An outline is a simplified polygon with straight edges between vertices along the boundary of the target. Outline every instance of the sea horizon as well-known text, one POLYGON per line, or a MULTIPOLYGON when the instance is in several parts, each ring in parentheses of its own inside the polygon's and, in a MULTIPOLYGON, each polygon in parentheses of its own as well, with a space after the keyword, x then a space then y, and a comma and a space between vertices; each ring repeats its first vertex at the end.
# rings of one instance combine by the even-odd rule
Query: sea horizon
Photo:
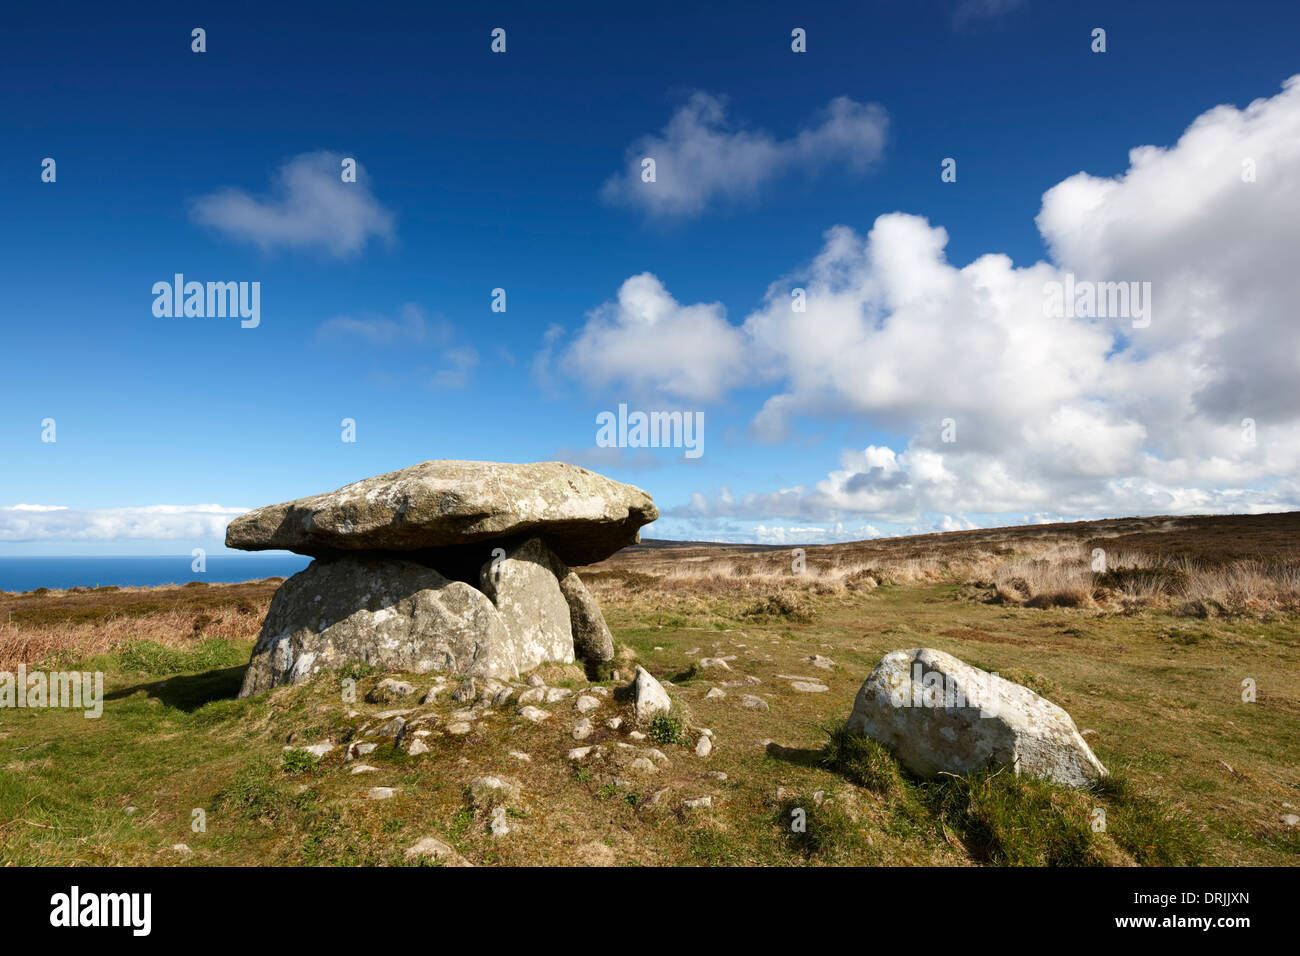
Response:
POLYGON ((203 572, 193 570, 194 558, 190 555, 62 555, 0 556, 0 591, 18 593, 44 588, 59 590, 86 587, 150 587, 187 584, 191 582, 226 583, 290 576, 304 569, 312 560, 306 556, 285 552, 270 554, 208 554, 203 572))

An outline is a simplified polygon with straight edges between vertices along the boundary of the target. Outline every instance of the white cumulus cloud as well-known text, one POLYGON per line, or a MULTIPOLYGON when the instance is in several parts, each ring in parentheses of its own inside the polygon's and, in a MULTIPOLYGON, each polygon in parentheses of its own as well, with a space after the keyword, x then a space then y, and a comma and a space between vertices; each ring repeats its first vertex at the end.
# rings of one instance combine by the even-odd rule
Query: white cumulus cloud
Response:
POLYGON ((0 542, 23 542, 60 540, 75 541, 101 541, 138 539, 199 541, 224 537, 225 529, 230 520, 249 509, 208 504, 188 505, 161 505, 84 510, 61 506, 20 504, 12 506, 0 506, 0 542))
MULTIPOLYGON (((739 328, 726 323, 721 306, 674 306, 676 311, 707 308, 709 339, 729 343, 725 353, 702 350, 663 364, 606 365, 597 377, 664 386, 689 366, 695 394, 706 398, 736 379, 732 369, 745 368, 745 383, 778 383, 752 424, 761 438, 785 439, 806 419, 851 420, 906 439, 899 444, 845 452, 840 467, 808 485, 769 492, 701 494, 669 514, 703 520, 838 520, 855 514, 918 526, 962 526, 970 514, 1094 515, 1283 510, 1300 506, 1300 323, 1294 319, 1300 292, 1300 76, 1275 95, 1240 108, 1221 105, 1196 118, 1174 145, 1133 149, 1128 171, 1110 179, 1079 172, 1046 192, 1037 221, 1051 258, 1019 267, 1003 254, 988 253, 963 266, 947 261, 947 231, 915 215, 880 215, 866 235, 836 225, 810 264, 770 287, 763 304, 739 328), (1146 317, 1047 311, 1048 283, 1150 283, 1146 317), (806 312, 792 309, 792 289, 804 289, 806 312)), ((655 297, 674 302, 657 279, 655 297)))
POLYGON ((735 200, 753 196, 764 183, 796 169, 815 170, 830 164, 841 164, 856 172, 864 171, 881 155, 887 137, 888 116, 880 105, 859 103, 845 96, 834 98, 803 130, 787 140, 778 140, 765 131, 737 128, 727 119, 725 98, 698 91, 675 113, 660 133, 645 136, 627 149, 624 170, 606 180, 601 195, 608 202, 635 207, 653 217, 687 217, 699 214, 715 199, 735 200), (654 159, 655 182, 643 182, 643 159, 654 159))
POLYGON ((356 183, 341 181, 341 153, 317 152, 297 156, 279 168, 271 195, 259 198, 233 186, 196 199, 191 207, 194 219, 235 239, 253 243, 265 251, 277 248, 321 250, 340 259, 359 253, 371 237, 389 239, 394 236, 393 214, 381 205, 369 189, 364 169, 358 163, 356 183))

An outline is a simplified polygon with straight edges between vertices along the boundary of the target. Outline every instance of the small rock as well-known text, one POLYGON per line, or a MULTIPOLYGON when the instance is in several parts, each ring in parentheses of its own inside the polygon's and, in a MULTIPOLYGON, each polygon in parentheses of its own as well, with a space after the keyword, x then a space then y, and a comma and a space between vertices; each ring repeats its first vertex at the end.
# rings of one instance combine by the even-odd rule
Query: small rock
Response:
POLYGON ((695 747, 695 752, 698 757, 705 758, 711 754, 713 747, 710 737, 702 734, 695 747))
POLYGON ((191 848, 187 844, 181 843, 177 843, 170 847, 171 850, 182 854, 189 854, 193 852, 191 848))
POLYGON ((442 862, 445 866, 464 867, 472 866, 471 863, 449 846, 436 838, 425 837, 404 852, 404 857, 408 860, 427 858, 442 862))
POLYGON ((532 758, 529 754, 515 750, 511 750, 507 753, 515 759, 526 762, 531 762, 532 758))
POLYGON ((525 719, 534 723, 539 723, 549 718, 551 714, 534 706, 526 706, 519 709, 518 714, 525 719))
POLYGON ((594 752, 598 755, 604 751, 598 746, 585 746, 571 749, 567 753, 567 759, 575 761, 581 761, 594 752))
POLYGON ((476 808, 486 809, 498 806, 518 803, 521 792, 519 786, 512 781, 494 776, 482 776, 474 779, 469 785, 470 799, 476 808))
POLYGON ((835 666, 835 662, 829 658, 814 653, 813 655, 804 660, 814 666, 824 669, 831 670, 835 666))
POLYGON ((744 695, 742 698, 742 707, 764 711, 770 710, 769 705, 764 699, 751 695, 744 695))
POLYGON ((712 808, 712 796, 704 796, 697 798, 684 800, 682 805, 684 809, 691 810, 708 809, 712 808))
POLYGON ((631 731, 628 736, 635 740, 640 741, 647 739, 647 735, 643 732, 637 731, 631 731))
POLYGON ((418 738, 411 742, 407 750, 408 755, 412 756, 416 756, 429 753, 430 749, 422 739, 418 738))
POLYGON ((353 767, 350 772, 353 775, 370 772, 374 772, 378 770, 378 768, 368 764, 363 763, 353 767))
POLYGON ((572 737, 576 740, 584 740, 592 734, 594 728, 590 719, 584 717, 577 721, 572 730, 572 737))
POLYGON ((524 705, 543 702, 545 699, 546 689, 542 687, 534 687, 519 694, 518 703, 524 705))
POLYGON ((377 749, 378 745, 374 743, 364 742, 355 742, 349 745, 346 755, 346 759, 350 761, 356 757, 367 755, 377 749))
POLYGON ((457 735, 464 735, 468 734, 472 731, 473 727, 471 723, 463 721, 458 721, 448 725, 446 729, 448 734, 457 735))
POLYGON ((538 674, 532 674, 527 678, 527 682, 530 687, 537 688, 544 688, 545 685, 543 680, 538 674))
POLYGON ((406 723, 405 718, 398 716, 389 721, 380 728, 375 733, 381 736, 386 736, 397 737, 401 736, 405 728, 406 723))
POLYGON ((728 779, 728 775, 724 772, 720 771, 708 771, 706 774, 709 778, 720 781, 725 781, 728 779))
POLYGON ((633 695, 634 709, 638 718, 646 719, 657 713, 668 713, 671 709, 671 700, 661 684, 647 671, 638 665, 633 686, 633 695))
POLYGON ((814 682, 796 680, 791 683, 791 687, 796 691, 806 693, 816 693, 827 692, 829 689, 826 685, 814 682))
POLYGON ((452 695, 454 700, 460 703, 467 703, 474 700, 477 696, 477 691, 474 677, 466 678, 457 688, 452 695))
POLYGON ((388 787, 373 787, 367 793, 367 798, 375 800, 381 800, 393 798, 396 792, 394 788, 388 787))
POLYGON ((297 750, 305 752, 318 759, 333 749, 335 745, 327 741, 307 746, 287 746, 282 749, 286 751, 297 750))
POLYGON ((705 695, 705 699, 709 699, 724 698, 726 695, 725 691, 713 686, 705 695))
POLYGON ((713 658, 705 657, 698 660, 698 665, 702 668, 716 668, 727 671, 733 670, 732 669, 725 658, 713 658))
POLYGON ((600 705, 600 700, 596 697, 584 694, 578 697, 575 703, 575 708, 581 713, 585 714, 597 709, 600 705))
POLYGON ((374 703, 385 703, 404 698, 410 696, 416 692, 415 687, 409 683, 391 678, 384 678, 367 694, 367 701, 374 703))
POLYGON ((655 764, 647 758, 640 757, 633 760, 630 765, 630 769, 643 772, 654 772, 656 769, 655 764))
POLYGON ((1294 827, 1300 824, 1300 815, 1292 814, 1285 814, 1280 817, 1280 821, 1287 827, 1294 827))
POLYGON ((545 703, 554 703, 564 699, 571 695, 573 692, 566 688, 547 688, 545 695, 545 703))
POLYGON ((620 717, 613 717, 606 721, 606 726, 610 729, 617 730, 622 727, 623 719, 620 717))

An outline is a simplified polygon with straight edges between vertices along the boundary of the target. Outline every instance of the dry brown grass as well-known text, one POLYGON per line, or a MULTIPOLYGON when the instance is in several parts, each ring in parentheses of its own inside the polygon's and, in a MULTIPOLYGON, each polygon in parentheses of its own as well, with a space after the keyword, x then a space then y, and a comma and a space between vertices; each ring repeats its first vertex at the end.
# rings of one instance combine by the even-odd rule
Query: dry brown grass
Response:
POLYGON ((183 648, 206 639, 253 640, 261 626, 271 598, 282 579, 189 587, 53 590, 42 593, 13 594, 0 592, 0 670, 13 670, 19 664, 32 664, 57 658, 82 659, 108 653, 132 641, 151 641, 168 648, 183 648))
POLYGON ((970 583, 995 602, 1030 606, 1091 608, 1106 612, 1132 612, 1149 606, 1201 618, 1223 614, 1267 614, 1300 609, 1300 514, 1127 519, 918 536, 803 548, 804 571, 795 571, 795 549, 651 542, 584 570, 583 577, 599 596, 634 604, 651 603, 658 597, 729 597, 763 602, 789 600, 788 594, 843 595, 868 591, 881 584, 970 583), (1105 572, 1093 571, 1094 550, 1105 550, 1105 572))

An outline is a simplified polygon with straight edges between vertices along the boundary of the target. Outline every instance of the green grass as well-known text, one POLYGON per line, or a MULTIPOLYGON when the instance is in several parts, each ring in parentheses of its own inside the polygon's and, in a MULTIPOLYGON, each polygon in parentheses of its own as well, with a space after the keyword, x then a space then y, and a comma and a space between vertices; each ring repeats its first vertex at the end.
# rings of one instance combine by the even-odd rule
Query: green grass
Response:
MULTIPOLYGON (((631 644, 651 673, 674 680, 675 711, 649 726, 644 746, 680 743, 702 726, 713 730, 716 749, 706 760, 683 748, 652 773, 639 777, 604 763, 570 764, 572 703, 547 708, 562 718, 528 725, 504 708, 465 738, 430 736, 431 753, 415 758, 386 745, 364 758, 379 771, 353 777, 339 747, 319 761, 285 743, 345 742, 352 706, 370 715, 382 707, 341 702, 336 675, 243 701, 237 697, 250 643, 195 638, 179 649, 137 640, 79 666, 106 672, 105 716, 93 721, 71 711, 0 710, 0 859, 19 864, 143 865, 262 864, 310 865, 403 864, 403 850, 425 836, 437 836, 480 865, 574 864, 584 843, 605 842, 621 865, 1068 865, 1297 864, 1300 838, 1276 823, 1283 801, 1300 805, 1300 741, 1293 730, 1300 707, 1300 646, 1294 618, 1235 619, 1190 625, 1167 614, 1107 615, 1074 608, 1010 608, 963 599, 959 584, 885 586, 864 594, 812 597, 816 613, 806 620, 745 614, 753 600, 734 596, 604 604, 619 644, 631 644), (1113 775, 1093 791, 1073 791, 1007 773, 921 782, 904 773, 884 746, 839 732, 862 680, 889 649, 932 646, 1031 686, 1069 711, 1113 775), (524 799, 509 817, 519 833, 497 839, 464 803, 463 788, 475 775, 517 777, 524 799), (835 659, 826 694, 796 694, 780 674, 812 674, 806 661, 814 652, 835 659), (733 656, 731 673, 691 668, 700 656, 733 656), (747 675, 760 681, 706 701, 708 688, 747 675), (1239 683, 1248 676, 1259 683, 1259 701, 1243 703, 1239 683), (763 695, 771 709, 758 712, 739 706, 744 693, 763 695), (713 795, 712 810, 683 811, 682 800, 713 795), (395 787, 391 801, 365 800, 369 786, 395 787), (196 807, 207 812, 207 832, 190 830, 196 807), (183 841, 196 852, 183 858, 166 849, 183 841), (1191 633, 1204 639, 1172 642, 1161 635, 1191 633), (532 754, 529 764, 505 756, 512 749, 532 754), (1105 810, 1105 831, 1093 829, 1096 809, 1105 810), (803 810, 804 829, 791 829, 795 809, 803 810)), ((625 703, 606 699, 592 720, 604 735, 604 719, 619 712, 633 726, 625 703)), ((615 734, 592 740, 614 750, 615 734)), ((355 677, 382 677, 360 667, 355 677)))

